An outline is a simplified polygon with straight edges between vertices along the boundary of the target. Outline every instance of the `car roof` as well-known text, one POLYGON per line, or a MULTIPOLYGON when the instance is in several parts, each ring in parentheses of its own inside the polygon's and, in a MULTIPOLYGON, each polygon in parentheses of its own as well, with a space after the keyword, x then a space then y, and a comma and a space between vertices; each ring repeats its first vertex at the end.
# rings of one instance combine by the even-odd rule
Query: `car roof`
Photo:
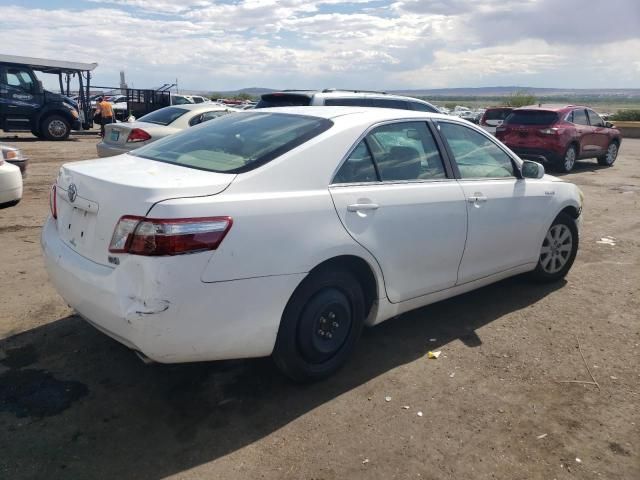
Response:
POLYGON ((172 105, 169 107, 175 108, 179 108, 191 111, 214 111, 221 110, 238 111, 238 109, 221 104, 213 103, 186 104, 176 105, 172 105))
POLYGON ((337 106, 293 106, 289 107, 273 107, 250 111, 257 114, 262 113, 274 113, 298 115, 312 117, 334 120, 341 117, 350 117, 353 121, 357 118, 363 121, 379 122, 387 120, 406 119, 426 119, 430 118, 448 120, 455 120, 455 118, 445 114, 400 109, 371 107, 337 106))
POLYGON ((346 98, 373 97, 377 96, 392 99, 416 101, 421 103, 430 104, 427 101, 414 97, 391 94, 384 91, 364 90, 335 89, 313 90, 298 90, 292 89, 266 93, 264 96, 279 94, 299 95, 308 97, 315 96, 325 98, 346 98))
POLYGON ((571 110, 575 108, 591 108, 581 105, 554 104, 539 104, 533 105, 520 107, 514 110, 532 110, 549 111, 560 112, 567 111, 571 110))

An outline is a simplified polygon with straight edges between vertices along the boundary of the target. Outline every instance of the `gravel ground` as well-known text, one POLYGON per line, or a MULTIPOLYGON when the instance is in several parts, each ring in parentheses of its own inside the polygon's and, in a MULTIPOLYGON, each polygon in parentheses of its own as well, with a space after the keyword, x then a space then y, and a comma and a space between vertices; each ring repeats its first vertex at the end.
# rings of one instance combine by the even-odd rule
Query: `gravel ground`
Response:
POLYGON ((61 163, 95 156, 96 137, 83 136, 60 144, 4 134, 0 140, 21 147, 31 159, 23 202, 0 213, 0 478, 10 479, 157 479, 161 478, 368 479, 420 478, 425 479, 640 479, 640 215, 640 140, 625 140, 615 167, 603 169, 586 160, 568 177, 586 193, 585 220, 578 259, 565 282, 550 286, 533 285, 518 277, 407 314, 366 331, 352 361, 334 377, 314 385, 294 386, 280 376, 269 359, 172 366, 146 366, 131 352, 78 319, 49 285, 40 254, 39 233, 48 209, 48 190, 61 163), (428 350, 442 350, 438 360, 427 360, 428 350), (600 386, 563 380, 591 382, 588 367, 600 386), (615 245, 596 242, 607 235, 613 237, 615 245))

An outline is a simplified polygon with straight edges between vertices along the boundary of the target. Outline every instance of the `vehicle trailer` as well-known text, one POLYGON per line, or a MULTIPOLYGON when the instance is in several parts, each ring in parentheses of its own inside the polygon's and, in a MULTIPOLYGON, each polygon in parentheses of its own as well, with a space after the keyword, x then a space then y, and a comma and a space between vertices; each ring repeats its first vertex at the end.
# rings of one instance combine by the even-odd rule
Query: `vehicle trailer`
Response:
POLYGON ((31 131, 36 137, 51 140, 65 140, 72 130, 90 129, 93 125, 89 96, 91 72, 97 67, 97 63, 84 63, 34 58, 0 54, 0 129, 7 131, 31 131), (39 72, 59 75, 60 94, 45 90, 34 72, 39 72), (78 103, 69 97, 71 78, 78 76, 79 92, 78 103))

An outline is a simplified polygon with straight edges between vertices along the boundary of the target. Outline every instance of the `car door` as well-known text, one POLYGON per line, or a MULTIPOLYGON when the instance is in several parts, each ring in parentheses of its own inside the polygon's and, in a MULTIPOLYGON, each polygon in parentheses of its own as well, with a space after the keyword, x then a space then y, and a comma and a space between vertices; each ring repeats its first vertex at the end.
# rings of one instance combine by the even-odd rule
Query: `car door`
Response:
POLYGON ((587 112, 592 131, 591 130, 589 143, 591 143, 595 146, 597 146, 600 154, 604 154, 608 148, 609 138, 608 130, 605 126, 605 123, 601 117, 594 111, 587 108, 587 112))
POLYGON ((463 253, 466 235, 467 214, 464 196, 461 187, 452 176, 451 167, 445 167, 442 155, 426 122, 414 121, 403 121, 380 125, 374 128, 354 147, 335 175, 330 191, 338 214, 345 228, 353 238, 376 258, 383 273, 387 296, 391 302, 396 303, 454 286, 457 279, 457 270, 463 253))
POLYGON ((37 80, 30 70, 22 67, 13 67, 9 66, 5 68, 5 75, 2 89, 7 91, 3 95, 5 99, 5 116, 6 128, 13 130, 28 130, 32 129, 31 122, 37 111, 41 106, 43 101, 43 96, 39 89, 37 80))
POLYGON ((580 144, 580 149, 579 156, 582 157, 588 156, 598 149, 597 145, 594 145, 592 132, 593 130, 590 125, 586 111, 584 108, 583 108, 573 110, 573 118, 572 123, 574 123, 578 137, 577 139, 580 144))
POLYGON ((466 199, 468 214, 468 225, 466 246, 458 274, 458 283, 465 283, 536 261, 539 251, 539 238, 553 196, 549 190, 545 191, 542 181, 531 181, 519 178, 516 163, 505 150, 487 134, 476 129, 453 121, 438 121, 437 127, 446 144, 466 199))

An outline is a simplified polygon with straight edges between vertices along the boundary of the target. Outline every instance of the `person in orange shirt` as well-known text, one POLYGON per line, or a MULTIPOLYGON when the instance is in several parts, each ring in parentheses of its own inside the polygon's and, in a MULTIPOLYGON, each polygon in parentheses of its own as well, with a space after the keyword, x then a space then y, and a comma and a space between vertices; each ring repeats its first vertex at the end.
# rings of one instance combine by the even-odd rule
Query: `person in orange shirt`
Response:
POLYGON ((107 124, 113 123, 113 111, 112 104, 103 97, 99 99, 96 105, 96 109, 95 113, 96 115, 100 114, 100 123, 101 127, 100 136, 104 138, 105 130, 104 126, 107 124))

